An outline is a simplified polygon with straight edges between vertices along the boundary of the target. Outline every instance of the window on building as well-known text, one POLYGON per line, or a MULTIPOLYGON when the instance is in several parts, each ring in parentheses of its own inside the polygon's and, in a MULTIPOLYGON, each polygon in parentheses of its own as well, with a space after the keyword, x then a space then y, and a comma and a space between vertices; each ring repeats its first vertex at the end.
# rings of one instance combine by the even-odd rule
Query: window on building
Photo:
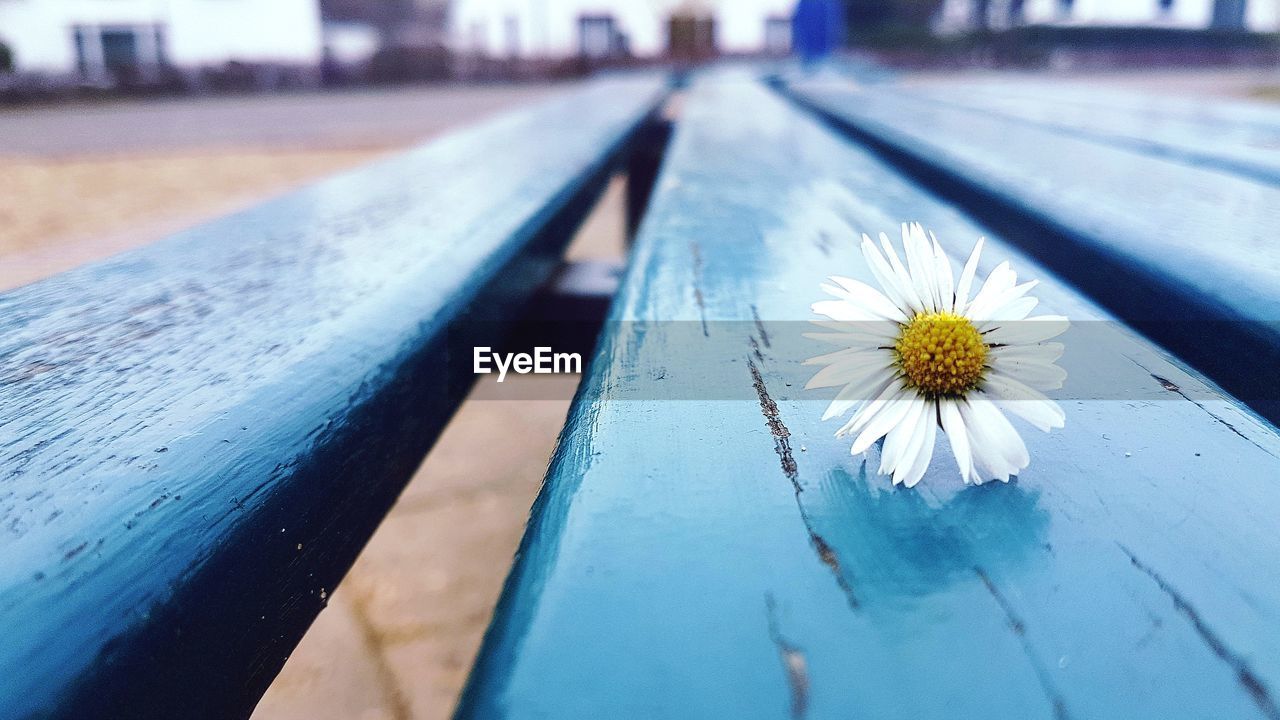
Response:
POLYGON ((110 72, 121 72, 136 68, 139 63, 137 38, 133 28, 108 28, 101 31, 101 41, 103 64, 110 72))
POLYGON ((613 15, 583 15, 579 17, 579 54, 584 57, 593 59, 606 58, 614 55, 617 47, 617 33, 613 15))
POLYGON ((75 51, 77 69, 80 75, 84 76, 88 74, 90 69, 87 46, 88 42, 87 29, 81 26, 73 26, 73 40, 75 51))
POLYGON ((1074 7, 1074 0, 1058 0, 1057 2, 1058 12, 1059 16, 1064 18, 1071 15, 1074 7))
POLYGON ((1246 0, 1214 0, 1211 21, 1211 26, 1217 29, 1232 30, 1245 30, 1245 12, 1246 0))
POLYGON ((166 35, 164 24, 149 25, 130 25, 108 26, 76 25, 72 27, 72 36, 77 68, 81 75, 91 79, 114 78, 118 81, 147 80, 154 77, 157 69, 167 64, 166 35))
POLYGON ((152 29, 152 36, 154 40, 154 61, 156 65, 162 66, 168 66, 167 41, 165 26, 161 24, 155 24, 152 29))
MULTIPOLYGON (((668 53, 671 57, 682 60, 703 59, 716 55, 716 25, 715 18, 711 16, 702 16, 688 12, 677 12, 669 17, 667 23, 668 53)), ((793 42, 797 39, 793 37, 793 42)))
POLYGON ((1025 0, 1010 0, 1008 7, 1008 20, 1010 25, 1022 25, 1025 21, 1025 0))
POLYGON ((765 19, 765 48, 768 53, 781 55, 790 52, 791 46, 791 18, 784 16, 770 16, 765 19))
POLYGON ((975 0, 972 6, 972 23, 975 28, 984 30, 990 27, 991 0, 975 0))
POLYGON ((504 21, 505 45, 505 49, 507 57, 512 58, 518 58, 521 54, 520 30, 518 17, 514 16, 507 16, 504 21))

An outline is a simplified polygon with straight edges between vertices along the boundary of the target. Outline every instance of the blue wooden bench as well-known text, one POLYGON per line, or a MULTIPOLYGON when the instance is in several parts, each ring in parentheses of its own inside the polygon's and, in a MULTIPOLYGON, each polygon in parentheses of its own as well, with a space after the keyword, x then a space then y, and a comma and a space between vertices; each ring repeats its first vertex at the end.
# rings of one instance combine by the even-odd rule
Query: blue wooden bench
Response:
POLYGON ((471 346, 490 343, 557 266, 561 249, 667 90, 660 77, 600 81, 544 105, 507 116, 147 247, 0 296, 0 716, 7 718, 219 718, 247 716, 472 384, 471 346))
POLYGON ((696 84, 686 104, 619 294, 559 444, 510 578, 459 710, 461 718, 1253 718, 1280 719, 1280 433, 1010 243, 777 95, 750 81, 719 79, 696 84), (905 219, 931 227, 954 259, 962 259, 978 235, 988 237, 983 272, 1005 258, 1035 279, 1042 309, 1072 318, 1066 353, 1065 428, 1048 435, 1025 429, 1033 464, 1012 484, 962 489, 954 465, 938 461, 915 491, 896 490, 874 472, 879 458, 856 459, 820 418, 830 394, 802 390, 811 370, 801 363, 826 349, 801 337, 820 283, 833 272, 872 282, 854 241, 829 233, 832 209, 858 230, 891 232, 905 219))
POLYGON ((1003 76, 998 79, 904 86, 902 92, 984 114, 1021 120, 1058 133, 1242 176, 1270 184, 1280 184, 1280 108, 1219 98, 1206 102, 1203 98, 1168 96, 1088 84, 1077 84, 1061 80, 1022 79, 1003 76))
POLYGON ((845 83, 797 81, 786 92, 833 123, 876 147, 935 191, 966 205, 978 217, 999 230, 1147 335, 1170 348, 1273 421, 1280 420, 1280 388, 1273 369, 1280 364, 1280 258, 1271 229, 1280 223, 1280 187, 1234 172, 1190 163, 1187 158, 1143 152, 1033 123, 898 91, 889 85, 859 88, 845 83))

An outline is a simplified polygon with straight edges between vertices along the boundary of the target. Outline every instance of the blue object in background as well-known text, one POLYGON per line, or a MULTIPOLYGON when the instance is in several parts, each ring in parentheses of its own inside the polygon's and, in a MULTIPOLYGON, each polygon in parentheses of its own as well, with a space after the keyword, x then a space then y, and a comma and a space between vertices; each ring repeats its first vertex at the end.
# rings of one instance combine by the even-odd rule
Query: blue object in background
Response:
POLYGON ((792 21, 792 51, 807 63, 813 62, 824 58, 841 45, 844 31, 844 18, 842 4, 837 0, 799 0, 792 21))

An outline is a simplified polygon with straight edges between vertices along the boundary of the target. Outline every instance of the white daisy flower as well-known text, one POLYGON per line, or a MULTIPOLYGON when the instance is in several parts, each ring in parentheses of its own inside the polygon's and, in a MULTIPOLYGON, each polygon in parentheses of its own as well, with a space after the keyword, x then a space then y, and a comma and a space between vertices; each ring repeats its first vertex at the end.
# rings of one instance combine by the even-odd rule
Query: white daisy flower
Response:
POLYGON ((1027 294, 1037 282, 1020 283, 1007 262, 999 264, 971 296, 983 240, 979 239, 956 281, 951 264, 934 237, 917 224, 902 225, 905 265, 883 232, 879 248, 864 234, 860 248, 882 291, 855 280, 835 276, 822 288, 837 299, 816 302, 811 309, 831 320, 814 322, 830 331, 805 336, 841 347, 838 351, 811 359, 805 364, 824 365, 807 384, 807 388, 841 387, 822 419, 831 419, 857 408, 835 437, 854 437, 851 453, 858 456, 883 437, 880 472, 892 475, 893 483, 913 487, 923 476, 932 459, 938 427, 945 432, 965 483, 997 479, 1005 482, 1029 464, 1028 450, 1004 412, 1016 415, 1044 431, 1064 426, 1065 417, 1060 407, 1041 392, 1062 387, 1067 373, 1055 363, 1065 349, 1060 342, 1044 342, 1066 331, 1069 321, 1063 316, 1029 316, 1038 301, 1027 294))

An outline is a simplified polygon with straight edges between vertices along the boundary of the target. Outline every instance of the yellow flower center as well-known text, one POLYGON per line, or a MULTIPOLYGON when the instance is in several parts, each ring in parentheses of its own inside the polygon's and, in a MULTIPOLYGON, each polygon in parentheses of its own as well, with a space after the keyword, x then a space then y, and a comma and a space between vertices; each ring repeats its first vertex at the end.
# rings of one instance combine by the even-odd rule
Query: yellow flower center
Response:
POLYGON ((974 324, 967 318, 957 314, 945 312, 916 314, 903 328, 894 346, 898 364, 908 385, 929 397, 950 396, 961 396, 976 387, 982 376, 987 355, 987 346, 974 324))

